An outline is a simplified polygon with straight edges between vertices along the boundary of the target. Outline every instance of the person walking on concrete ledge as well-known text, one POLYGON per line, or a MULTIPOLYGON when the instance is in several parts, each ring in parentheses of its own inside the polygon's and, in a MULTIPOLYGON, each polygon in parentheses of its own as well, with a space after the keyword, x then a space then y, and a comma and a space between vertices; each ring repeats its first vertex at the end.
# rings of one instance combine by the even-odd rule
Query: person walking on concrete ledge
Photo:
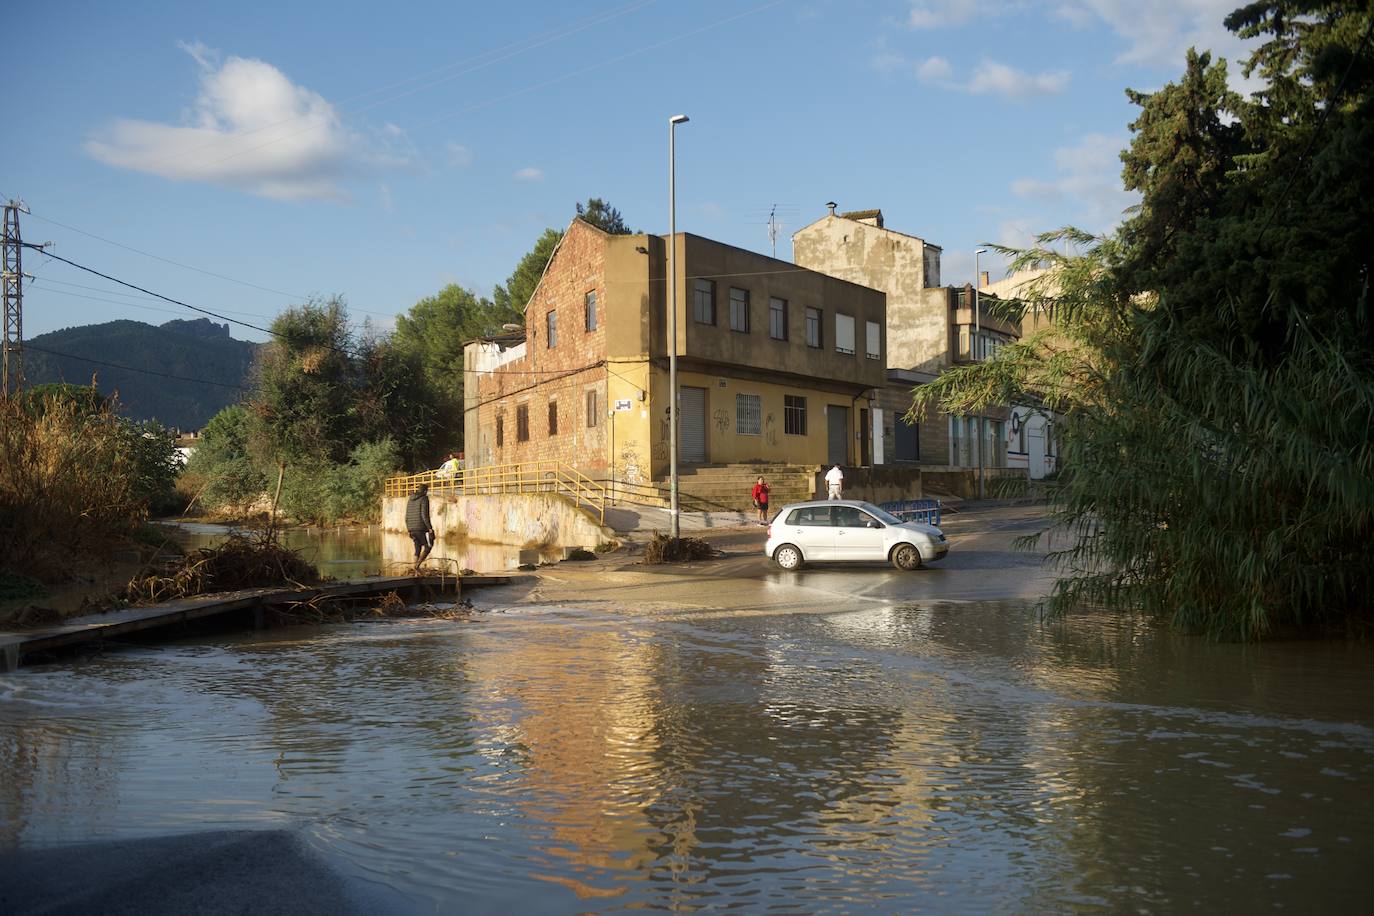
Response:
POLYGON ((428 493, 429 488, 427 484, 420 484, 416 492, 412 493, 408 500, 406 508, 406 526, 414 544, 415 552, 415 566, 417 571, 428 556, 434 544, 435 534, 431 523, 428 493))
POLYGON ((842 494, 843 479, 844 475, 839 466, 835 465, 831 470, 827 472, 824 478, 827 484, 828 495, 828 499, 835 500, 841 498, 842 494))

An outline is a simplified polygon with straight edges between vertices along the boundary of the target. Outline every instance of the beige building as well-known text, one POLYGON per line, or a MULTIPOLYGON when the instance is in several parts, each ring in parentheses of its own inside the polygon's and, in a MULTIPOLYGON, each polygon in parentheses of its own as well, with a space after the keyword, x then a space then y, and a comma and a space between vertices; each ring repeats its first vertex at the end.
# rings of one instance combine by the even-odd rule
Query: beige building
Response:
POLYGON ((469 467, 557 459, 598 478, 645 485, 665 478, 669 465, 667 249, 675 243, 680 462, 686 466, 748 462, 794 465, 867 463, 872 436, 869 426, 871 395, 886 384, 886 296, 872 288, 694 235, 610 235, 579 219, 572 221, 527 306, 523 332, 469 343, 465 351, 465 432, 469 467))
MULTIPOLYGON (((940 248, 923 239, 887 228, 880 210, 837 213, 832 203, 829 214, 793 234, 794 261, 801 266, 884 291, 887 295, 887 331, 886 384, 872 395, 870 406, 874 418, 871 450, 875 463, 911 463, 929 466, 977 466, 978 418, 931 414, 912 424, 904 418, 911 405, 911 390, 961 362, 985 358, 1020 336, 1020 325, 995 317, 982 302, 975 322, 973 286, 958 288, 940 285, 940 248)), ((983 416, 985 467, 1006 467, 1010 412, 1003 408, 987 410, 983 416)))

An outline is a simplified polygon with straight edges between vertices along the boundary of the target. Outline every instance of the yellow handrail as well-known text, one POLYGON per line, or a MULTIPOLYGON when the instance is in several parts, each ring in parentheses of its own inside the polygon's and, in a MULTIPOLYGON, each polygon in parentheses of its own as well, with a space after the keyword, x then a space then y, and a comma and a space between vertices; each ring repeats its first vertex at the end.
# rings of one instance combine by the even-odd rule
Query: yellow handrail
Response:
POLYGON ((490 494, 561 491, 578 503, 585 503, 597 512, 599 523, 604 524, 607 496, 606 487, 569 465, 555 459, 545 459, 539 461, 486 466, 460 470, 452 474, 429 470, 410 475, 397 475, 386 480, 383 493, 388 497, 404 497, 414 492, 422 484, 428 484, 431 493, 490 494))

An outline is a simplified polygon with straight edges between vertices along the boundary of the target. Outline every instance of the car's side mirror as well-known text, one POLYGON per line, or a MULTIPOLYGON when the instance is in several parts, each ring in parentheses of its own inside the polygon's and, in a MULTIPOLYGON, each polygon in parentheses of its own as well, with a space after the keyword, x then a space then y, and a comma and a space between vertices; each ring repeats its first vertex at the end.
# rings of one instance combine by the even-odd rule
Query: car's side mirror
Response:
POLYGON ((878 522, 873 520, 869 520, 866 524, 866 528, 874 529, 884 527, 878 522))

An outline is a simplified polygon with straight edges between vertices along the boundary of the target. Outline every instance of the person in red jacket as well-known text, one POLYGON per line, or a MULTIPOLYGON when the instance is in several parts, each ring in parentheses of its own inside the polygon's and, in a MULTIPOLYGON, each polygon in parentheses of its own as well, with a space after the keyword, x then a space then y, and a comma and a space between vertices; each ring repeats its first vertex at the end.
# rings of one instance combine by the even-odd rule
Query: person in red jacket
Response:
POLYGON ((767 525, 767 513, 770 489, 763 476, 759 476, 752 490, 752 501, 758 513, 758 524, 767 525))

